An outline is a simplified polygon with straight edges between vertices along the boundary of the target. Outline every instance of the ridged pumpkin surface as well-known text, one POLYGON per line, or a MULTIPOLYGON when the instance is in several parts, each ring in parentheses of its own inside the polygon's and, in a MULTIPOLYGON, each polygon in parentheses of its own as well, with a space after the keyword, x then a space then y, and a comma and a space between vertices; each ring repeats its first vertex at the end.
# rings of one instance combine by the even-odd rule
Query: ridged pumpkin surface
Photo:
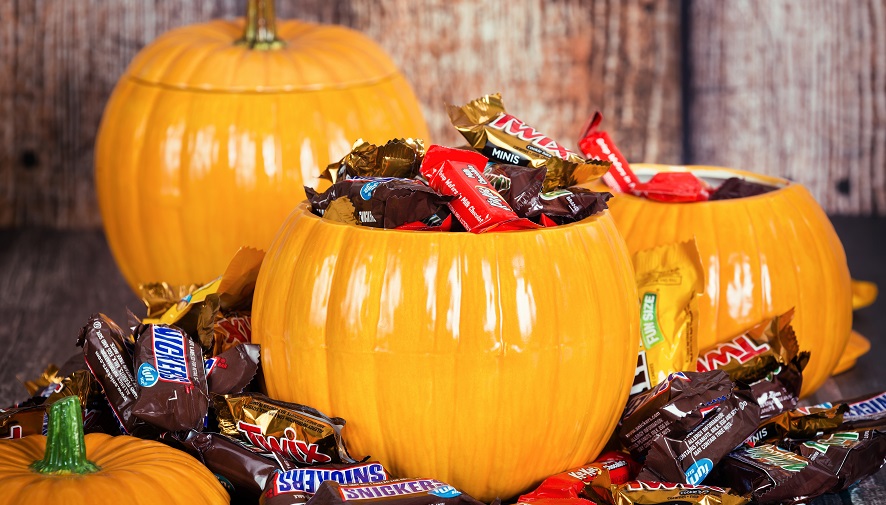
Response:
POLYGON ((148 441, 129 436, 112 436, 94 433, 85 436, 86 457, 101 468, 99 472, 82 475, 42 475, 30 469, 29 465, 43 458, 47 437, 35 435, 12 441, 0 440, 0 505, 25 504, 53 504, 78 505, 82 504, 185 505, 216 505, 229 503, 229 496, 214 475, 197 460, 185 453, 157 442, 148 441))
POLYGON ((809 394, 819 387, 836 367, 850 334, 852 320, 850 279, 844 249, 827 216, 805 188, 782 179, 717 167, 677 167, 658 165, 637 164, 632 166, 638 174, 671 171, 691 170, 700 175, 714 175, 718 178, 740 176, 782 188, 766 194, 747 198, 697 203, 665 203, 619 194, 609 202, 612 215, 631 252, 695 237, 706 276, 706 291, 699 301, 699 348, 704 349, 730 339, 760 321, 797 307, 793 323, 802 350, 811 350, 811 360, 803 375, 803 395, 809 394))
POLYGON ((608 212, 572 225, 540 230, 480 234, 381 230, 336 223, 318 218, 303 204, 288 218, 265 258, 255 292, 253 341, 261 344, 264 375, 269 396, 307 404, 348 421, 343 434, 354 456, 372 455, 398 476, 438 478, 482 500, 512 497, 547 476, 592 460, 607 441, 624 406, 637 363, 638 303, 630 257, 608 212))
POLYGON ((267 248, 282 221, 304 197, 303 185, 315 185, 320 169, 347 153, 356 138, 378 143, 397 137, 428 137, 419 105, 407 82, 376 43, 347 28, 286 21, 277 23, 277 34, 287 45, 278 50, 253 50, 233 44, 243 32, 243 21, 215 21, 172 30, 141 51, 118 83, 105 110, 96 145, 96 185, 106 233, 116 261, 130 285, 160 281, 176 284, 201 283, 217 277, 240 246, 267 248))

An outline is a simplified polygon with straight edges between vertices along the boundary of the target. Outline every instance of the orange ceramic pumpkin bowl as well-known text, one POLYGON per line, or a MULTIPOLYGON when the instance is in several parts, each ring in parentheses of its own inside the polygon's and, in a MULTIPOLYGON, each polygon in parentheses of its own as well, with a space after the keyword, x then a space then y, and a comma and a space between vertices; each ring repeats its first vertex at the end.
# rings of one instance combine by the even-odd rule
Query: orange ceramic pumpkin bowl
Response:
MULTIPOLYGON (((809 192, 802 186, 783 179, 723 167, 635 164, 631 167, 643 181, 660 171, 690 171, 712 183, 731 177, 739 177, 780 188, 767 194, 738 199, 692 203, 663 203, 619 193, 609 203, 612 215, 631 252, 695 237, 706 276, 706 290, 699 303, 700 315, 699 348, 703 349, 728 340, 759 321, 797 307, 793 323, 801 348, 811 351, 811 359, 804 375, 803 394, 808 395, 819 387, 836 367, 850 335, 852 318, 850 277, 843 247, 828 218, 809 192)), ((599 191, 602 182, 594 185, 599 191)))
POLYGON ((124 277, 134 290, 142 283, 163 282, 180 285, 206 283, 223 272, 227 262, 242 245, 266 249, 285 218, 305 198, 304 185, 315 186, 321 168, 345 155, 358 137, 378 144, 397 137, 427 138, 428 132, 418 103, 407 81, 380 47, 364 35, 344 27, 292 21, 273 22, 273 2, 250 0, 249 20, 217 20, 170 30, 142 49, 117 84, 105 109, 96 143, 95 174, 99 204, 109 245, 124 277))
POLYGON ((353 455, 380 460, 395 476, 438 478, 484 501, 513 497, 547 476, 593 460, 606 443, 625 404, 636 367, 638 334, 638 302, 630 255, 607 212, 570 225, 547 229, 480 234, 383 230, 343 224, 319 218, 302 203, 281 228, 264 261, 256 286, 253 316, 253 341, 262 345, 262 366, 269 396, 304 403, 347 420, 344 436, 353 455))

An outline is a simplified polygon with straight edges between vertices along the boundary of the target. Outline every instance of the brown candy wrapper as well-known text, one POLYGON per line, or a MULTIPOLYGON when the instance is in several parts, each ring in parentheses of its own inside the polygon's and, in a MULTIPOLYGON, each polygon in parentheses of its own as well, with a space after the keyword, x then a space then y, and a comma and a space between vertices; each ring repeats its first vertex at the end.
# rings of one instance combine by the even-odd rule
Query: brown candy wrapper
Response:
POLYGON ((764 194, 778 189, 777 187, 765 185, 749 181, 737 177, 733 177, 725 180, 710 196, 708 200, 722 200, 749 197, 764 194))
POLYGON ((354 464, 335 464, 293 469, 275 473, 269 480, 261 497, 260 505, 291 505, 305 502, 318 491, 323 482, 331 481, 346 485, 357 484, 370 484, 390 480, 390 475, 380 463, 373 462, 354 464))
POLYGON ((260 496, 272 475, 281 469, 275 460, 256 453, 237 441, 218 433, 202 433, 191 431, 166 434, 164 442, 174 441, 173 445, 186 451, 199 460, 223 482, 233 496, 253 501, 260 496))
POLYGON ((311 465, 331 463, 357 463, 349 455, 342 439, 341 431, 345 423, 344 419, 328 417, 315 409, 302 405, 274 400, 260 394, 245 393, 213 397, 220 430, 226 435, 238 438, 258 451, 273 453, 275 457, 290 460, 299 465, 311 465))
POLYGON ((704 291, 704 275, 695 240, 639 251, 633 255, 633 262, 640 301, 640 345, 637 370, 630 394, 637 394, 658 384, 672 373, 684 370, 693 370, 697 356, 698 312, 697 295, 704 291))
POLYGON ((424 220, 440 212, 451 198, 441 195, 421 182, 413 179, 379 178, 352 178, 337 182, 325 192, 321 194, 306 186, 305 190, 314 213, 325 218, 331 206, 336 215, 328 217, 337 221, 379 228, 394 229, 408 223, 424 220), (347 198, 349 204, 335 204, 341 198, 347 198), (349 214, 352 205, 354 214, 349 214))
POLYGON ((826 408, 814 407, 804 407, 784 412, 763 421, 755 432, 744 441, 744 446, 751 447, 763 444, 771 444, 780 445, 789 440, 808 440, 828 432, 838 429, 848 408, 847 404, 840 404, 833 407, 826 408))
POLYGON ((559 144, 552 139, 507 113, 500 95, 496 93, 478 98, 460 107, 448 106, 447 110, 452 123, 462 134, 471 146, 482 153, 492 161, 514 165, 540 167, 544 166, 548 169, 542 190, 547 192, 556 189, 589 182, 598 178, 608 171, 610 162, 587 160, 559 144))
POLYGON ((420 139, 404 138, 406 139, 394 139, 379 147, 359 139, 354 144, 351 151, 337 163, 330 164, 321 174, 319 178, 328 180, 333 183, 350 178, 381 177, 403 178, 410 179, 416 176, 425 152, 424 142, 420 139))
POLYGON ((560 189, 540 194, 539 198, 542 208, 542 214, 558 225, 564 225, 579 221, 598 213, 602 212, 608 208, 607 201, 613 196, 609 192, 596 192, 580 187, 571 187, 566 189, 560 189))
MULTIPOLYGON (((844 431, 871 428, 877 428, 883 430, 886 426, 886 392, 877 392, 846 400, 839 402, 847 405, 848 410, 843 416, 843 421, 840 425, 839 430, 844 431)), ((830 408, 835 404, 829 403, 823 403, 811 408, 830 408)))
POLYGON ((252 381, 258 370, 260 359, 260 347, 256 344, 240 344, 218 355, 205 361, 205 372, 207 379, 209 392, 216 394, 225 394, 240 393, 252 381))
POLYGON ((165 431, 202 430, 209 403, 203 356, 200 347, 179 328, 169 326, 149 324, 139 328, 134 361, 139 388, 138 397, 131 410, 134 416, 165 431))
POLYGON ((721 483, 746 496, 750 495, 754 501, 761 504, 778 503, 808 503, 808 500, 824 493, 838 485, 838 478, 821 466, 804 457, 772 445, 767 444, 751 448, 742 448, 731 453, 717 468, 711 478, 713 482, 721 483))
POLYGON ((495 163, 489 163, 483 172, 487 180, 507 202, 519 217, 528 218, 538 216, 542 210, 542 204, 539 198, 547 170, 544 166, 539 168, 495 163))
POLYGON ((212 354, 217 355, 229 349, 242 343, 250 343, 252 333, 251 316, 246 314, 233 313, 219 319, 215 323, 213 327, 215 346, 212 354))
POLYGON ((19 407, 4 410, 0 409, 0 440, 10 440, 19 439, 27 436, 45 434, 44 415, 46 411, 46 405, 34 405, 26 407, 19 407))
POLYGON ((655 439, 648 451, 643 471, 639 474, 638 479, 682 483, 694 485, 701 484, 717 464, 745 439, 755 431, 759 422, 759 408, 749 388, 743 385, 739 385, 721 399, 704 407, 704 420, 689 430, 678 424, 655 439))
POLYGON ((875 473, 886 463, 886 434, 878 430, 860 430, 847 432, 838 432, 798 444, 793 448, 795 452, 826 469, 838 477, 838 483, 827 492, 838 492, 846 489, 858 481, 875 473))
POLYGON ((311 500, 312 505, 331 505, 393 503, 400 505, 482 505, 479 501, 443 482, 432 479, 397 479, 374 483, 345 485, 332 481, 323 482, 311 500))
POLYGON ((131 339, 131 335, 125 333, 108 317, 101 313, 93 315, 80 331, 77 344, 83 348, 85 361, 90 371, 101 386, 108 401, 124 432, 132 434, 143 422, 133 415, 132 410, 138 398, 138 390, 132 367, 132 358, 126 347, 126 342, 131 339))
POLYGON ((691 485, 687 484, 649 481, 633 481, 622 485, 612 487, 612 500, 617 505, 655 505, 672 503, 682 505, 743 505, 749 502, 749 499, 727 489, 714 486, 691 485))

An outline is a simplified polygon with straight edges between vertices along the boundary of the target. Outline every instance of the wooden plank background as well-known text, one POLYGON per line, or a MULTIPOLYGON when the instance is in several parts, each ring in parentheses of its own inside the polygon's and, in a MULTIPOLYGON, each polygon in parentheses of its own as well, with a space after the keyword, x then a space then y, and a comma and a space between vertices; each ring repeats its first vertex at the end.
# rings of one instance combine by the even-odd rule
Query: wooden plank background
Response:
MULTIPOLYGON (((736 0, 725 3, 715 0, 526 0, 503 3, 492 0, 389 0, 277 0, 279 17, 343 24, 365 32, 385 48, 413 84, 436 142, 460 143, 443 112, 442 101, 457 103, 491 91, 501 91, 515 114, 564 143, 572 143, 590 112, 600 108, 607 116, 605 125, 631 160, 671 163, 687 162, 736 166, 787 177, 806 184, 830 213, 886 215, 886 0, 736 0)), ((92 151, 101 112, 113 86, 139 48, 170 28, 214 18, 240 16, 245 0, 1 0, 0 5, 0 227, 91 228, 101 226, 92 181, 92 151)))

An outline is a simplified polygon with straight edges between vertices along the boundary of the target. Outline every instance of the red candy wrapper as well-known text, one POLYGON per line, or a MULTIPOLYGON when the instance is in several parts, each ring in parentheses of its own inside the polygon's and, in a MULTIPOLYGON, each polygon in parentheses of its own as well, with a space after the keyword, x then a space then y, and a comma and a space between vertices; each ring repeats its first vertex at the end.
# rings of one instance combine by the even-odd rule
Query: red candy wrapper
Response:
POLYGON ((482 172, 488 158, 476 152, 434 145, 428 149, 421 166, 420 172, 428 181, 430 187, 444 195, 457 197, 447 204, 453 214, 468 231, 475 233, 487 232, 492 230, 503 231, 538 228, 539 226, 525 218, 519 218, 509 205, 485 178, 482 172))
POLYGON ((629 164, 606 132, 597 130, 597 128, 604 118, 600 112, 596 112, 587 124, 579 142, 580 149, 585 156, 591 159, 611 162, 611 167, 602 177, 607 186, 614 191, 636 194, 636 187, 640 183, 637 177, 630 168, 629 164))
POLYGON ((548 477, 533 491, 520 497, 517 503, 540 505, 566 505, 570 500, 581 499, 570 503, 577 504, 587 500, 599 503, 607 503, 610 486, 622 484, 635 478, 639 470, 640 465, 623 452, 613 451, 602 455, 596 461, 574 469, 548 477))
POLYGON ((688 172, 661 172, 654 175, 648 182, 638 184, 636 188, 645 198, 663 202, 688 202, 707 201, 710 193, 706 184, 692 173, 688 172))

